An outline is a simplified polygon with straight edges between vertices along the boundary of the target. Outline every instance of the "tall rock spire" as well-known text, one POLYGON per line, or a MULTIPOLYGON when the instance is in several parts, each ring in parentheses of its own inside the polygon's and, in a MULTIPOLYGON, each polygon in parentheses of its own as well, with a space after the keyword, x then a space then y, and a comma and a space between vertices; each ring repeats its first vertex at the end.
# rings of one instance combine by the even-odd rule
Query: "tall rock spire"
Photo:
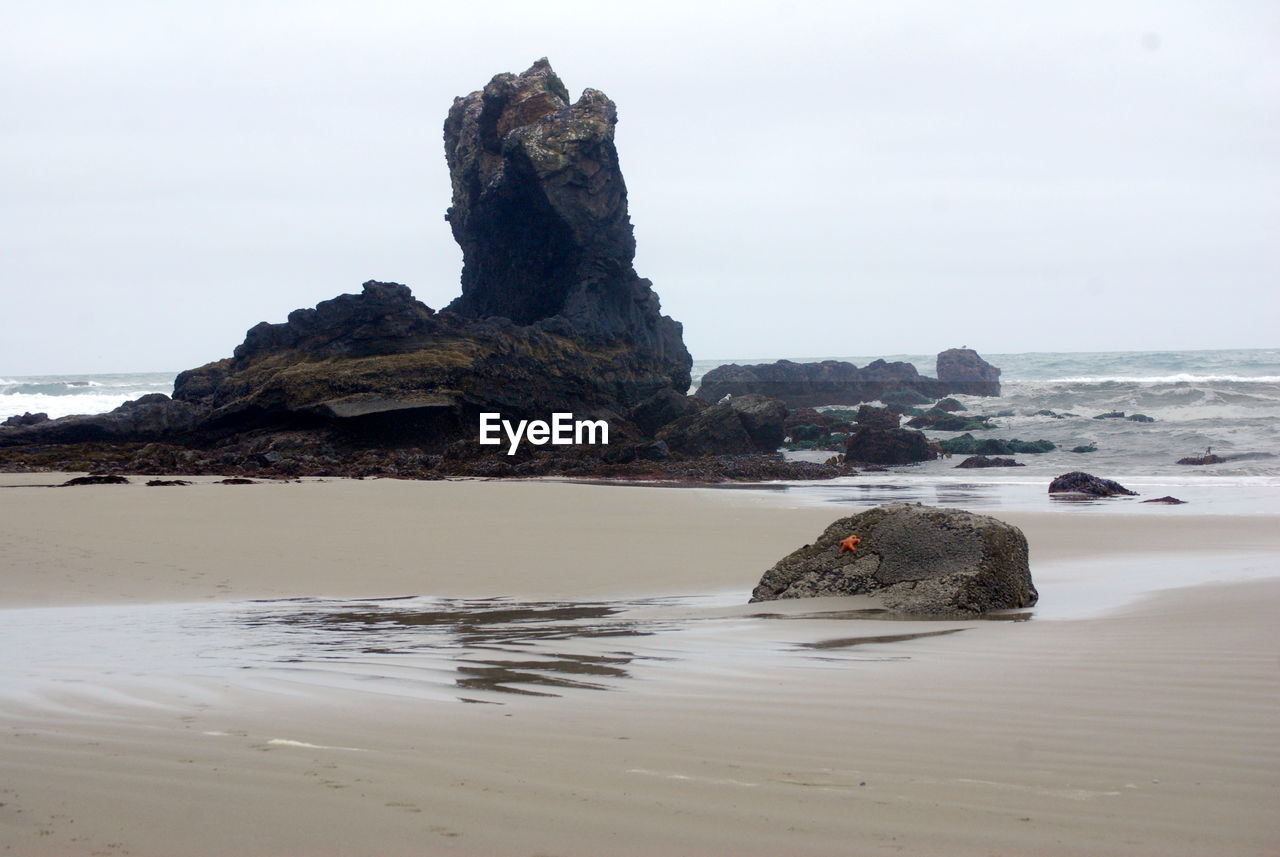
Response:
POLYGON ((632 266, 636 245, 628 213, 626 188, 614 143, 617 110, 613 102, 598 90, 586 89, 576 103, 544 57, 518 76, 508 73, 495 76, 484 89, 456 99, 443 129, 453 193, 452 204, 446 216, 463 251, 462 294, 447 309, 469 317, 502 316, 520 324, 592 339, 622 340, 671 365, 673 381, 686 384, 691 360, 683 344, 680 325, 662 314, 650 282, 638 276, 632 266))

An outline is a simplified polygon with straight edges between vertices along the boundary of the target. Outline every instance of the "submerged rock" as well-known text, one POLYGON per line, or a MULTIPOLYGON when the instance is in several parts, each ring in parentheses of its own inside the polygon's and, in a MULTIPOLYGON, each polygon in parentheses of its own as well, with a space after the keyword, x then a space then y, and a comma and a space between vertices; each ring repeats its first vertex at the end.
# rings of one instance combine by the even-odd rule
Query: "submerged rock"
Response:
POLYGON ((990 438, 976 439, 969 432, 959 436, 939 441, 940 450, 950 454, 1006 455, 1019 454, 1040 454, 1053 451, 1057 446, 1049 440, 1024 441, 1017 439, 1007 439, 990 438))
POLYGON ((1207 454, 1203 456, 1184 457, 1175 463, 1181 465, 1185 465, 1200 466, 1227 462, 1226 458, 1211 454, 1207 454))
POLYGON ((1142 501, 1142 503, 1149 503, 1173 505, 1186 504, 1186 501, 1170 496, 1166 496, 1142 501))
POLYGON ((816 540, 783 558, 764 574, 752 594, 752 602, 789 598, 871 594, 878 596, 887 608, 904 613, 935 616, 972 616, 993 610, 1033 606, 1039 598, 1029 571, 1027 541, 1019 529, 996 519, 959 510, 893 503, 833 522, 816 540), (854 551, 841 550, 841 543, 854 534, 861 540, 854 551))
POLYGON ((1137 492, 1132 491, 1112 480, 1097 477, 1087 473, 1078 471, 1057 476, 1049 485, 1048 494, 1067 493, 1088 495, 1098 497, 1125 495, 1136 496, 1137 492))

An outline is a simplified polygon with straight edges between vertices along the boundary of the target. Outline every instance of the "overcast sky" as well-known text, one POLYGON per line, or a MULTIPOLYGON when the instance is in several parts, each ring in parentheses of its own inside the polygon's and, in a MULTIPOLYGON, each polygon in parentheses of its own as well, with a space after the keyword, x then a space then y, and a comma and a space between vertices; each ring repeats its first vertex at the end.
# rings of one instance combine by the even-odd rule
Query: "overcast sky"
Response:
POLYGON ((452 99, 546 54, 572 93, 600 88, 619 106, 618 144, 638 243, 636 269, 651 280, 697 359, 933 352, 961 344, 990 352, 1277 347, 1280 336, 1280 4, 1209 2, 599 2, 479 3, 187 0, 0 0, 0 375, 184 369, 229 355, 248 327, 379 279, 407 283, 425 303, 439 308, 458 294, 461 256, 442 217, 450 197, 440 129, 452 99))

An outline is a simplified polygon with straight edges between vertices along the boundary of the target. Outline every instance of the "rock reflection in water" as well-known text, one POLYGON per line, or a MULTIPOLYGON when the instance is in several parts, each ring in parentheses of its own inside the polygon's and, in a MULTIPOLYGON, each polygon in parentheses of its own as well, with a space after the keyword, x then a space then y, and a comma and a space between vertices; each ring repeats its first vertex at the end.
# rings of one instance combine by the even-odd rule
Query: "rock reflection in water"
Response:
POLYGON ((504 599, 430 599, 430 609, 422 609, 424 599, 409 599, 413 604, 386 600, 365 606, 357 602, 336 603, 329 609, 295 603, 287 612, 258 614, 245 618, 245 625, 260 628, 274 625, 305 645, 305 651, 276 661, 290 663, 329 662, 356 663, 357 656, 416 656, 432 661, 446 657, 453 672, 452 683, 457 689, 537 696, 557 696, 546 688, 613 690, 617 681, 631 676, 627 667, 637 660, 660 660, 638 656, 629 651, 583 652, 547 651, 542 644, 648 636, 678 628, 678 622, 650 621, 642 627, 622 613, 669 603, 663 599, 610 603, 514 602, 504 599))

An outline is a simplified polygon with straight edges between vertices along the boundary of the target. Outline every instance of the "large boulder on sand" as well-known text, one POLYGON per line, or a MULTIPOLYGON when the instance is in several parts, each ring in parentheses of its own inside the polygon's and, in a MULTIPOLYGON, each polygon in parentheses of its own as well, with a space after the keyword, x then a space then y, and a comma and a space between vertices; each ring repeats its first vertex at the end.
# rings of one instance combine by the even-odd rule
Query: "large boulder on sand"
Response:
POLYGON ((1039 598, 1029 572, 1027 539, 1018 528, 990 517, 959 510, 894 503, 835 521, 814 542, 791 553, 766 572, 752 593, 752 602, 790 598, 874 594, 887 609, 910 614, 938 616, 971 616, 994 610, 1033 606, 1039 598), (843 551, 840 544, 854 534, 861 540, 853 552, 843 551))

